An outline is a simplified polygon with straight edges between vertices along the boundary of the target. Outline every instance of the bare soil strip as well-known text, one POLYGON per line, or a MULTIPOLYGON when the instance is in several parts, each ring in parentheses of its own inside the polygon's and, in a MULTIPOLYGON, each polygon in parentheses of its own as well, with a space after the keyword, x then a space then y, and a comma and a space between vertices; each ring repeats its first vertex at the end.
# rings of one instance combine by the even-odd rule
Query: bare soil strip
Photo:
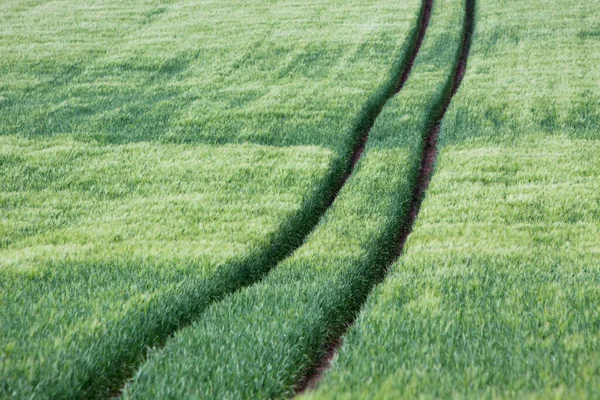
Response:
MULTIPOLYGON (((433 173, 437 154, 437 147, 438 137, 442 121, 447 110, 462 81, 465 74, 475 20, 475 0, 466 0, 466 13, 464 21, 462 44, 454 69, 453 77, 442 100, 431 119, 432 125, 425 137, 416 184, 413 190, 410 207, 403 220, 399 225, 400 229, 396 235, 396 242, 395 249, 388 260, 386 270, 400 257, 407 239, 411 233, 433 173)), ((345 331, 340 335, 332 339, 325 355, 306 377, 299 384, 295 394, 300 394, 308 390, 316 388, 321 378, 330 366, 332 361, 343 342, 342 337, 354 323, 354 320, 348 322, 345 331)), ((427 14, 422 22, 427 24, 430 16, 432 5, 432 0, 427 0, 425 8, 427 14)), ((427 26, 425 25, 420 31, 422 35, 419 42, 423 39, 427 26)), ((408 77, 407 73, 399 87, 400 89, 408 77)))

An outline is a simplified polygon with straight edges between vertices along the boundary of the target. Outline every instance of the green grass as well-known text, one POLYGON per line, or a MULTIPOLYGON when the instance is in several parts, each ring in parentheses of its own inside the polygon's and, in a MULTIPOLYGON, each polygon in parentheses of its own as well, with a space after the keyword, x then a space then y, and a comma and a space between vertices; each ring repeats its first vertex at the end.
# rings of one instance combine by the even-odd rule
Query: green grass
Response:
POLYGON ((393 5, 383 1, 306 1, 299 3, 280 1, 150 1, 120 2, 113 0, 86 1, 4 1, 0 7, 0 73, 0 168, 0 397, 72 398, 106 397, 133 371, 149 347, 162 343, 170 333, 193 320, 208 304, 261 277, 272 265, 301 243, 324 209, 335 182, 348 166, 348 156, 361 126, 388 92, 393 77, 401 68, 416 22, 420 1, 412 0, 393 5))
POLYGON ((174 265, 193 260, 208 271, 229 255, 247 251, 245 244, 263 242, 277 227, 277 223, 296 210, 315 178, 326 173, 332 153, 319 147, 292 147, 272 148, 248 144, 244 145, 206 146, 138 143, 119 146, 77 143, 70 139, 36 142, 10 137, 1 137, 0 159, 3 167, 1 203, 4 208, 0 228, 3 273, 26 274, 33 278, 52 269, 48 262, 64 260, 118 262, 128 258, 142 263, 168 262, 174 265))
POLYGON ((435 4, 430 26, 408 82, 400 94, 389 102, 376 122, 365 151, 355 172, 317 228, 292 256, 280 264, 261 282, 234 294, 208 308, 196 323, 180 331, 161 349, 151 354, 128 386, 123 398, 231 398, 280 398, 292 395, 297 384, 323 355, 325 347, 334 336, 340 334, 369 292, 372 286, 382 275, 391 253, 414 187, 424 135, 430 130, 432 120, 439 114, 439 107, 448 91, 462 37, 462 28, 465 11, 463 0, 439 0, 435 4))
POLYGON ((291 231, 281 222, 294 218, 314 180, 329 170, 330 153, 318 147, 298 147, 270 148, 257 145, 205 146, 138 143, 119 146, 75 143, 66 139, 35 144, 26 139, 0 138, 3 174, 0 178, 2 214, 0 221, 1 250, 0 271, 1 354, 0 363, 1 388, 4 393, 15 391, 20 397, 29 392, 51 397, 74 395, 108 385, 97 376, 110 377, 138 360, 145 347, 161 341, 166 334, 191 318, 211 301, 248 280, 244 267, 249 261, 261 262, 260 254, 270 247, 280 230, 291 231))
POLYGON ((255 143, 271 145, 318 145, 346 152, 350 127, 366 100, 384 82, 398 58, 420 3, 416 0, 392 4, 382 1, 351 1, 341 6, 333 0, 297 2, 283 1, 179 1, 137 0, 125 3, 115 0, 96 0, 89 2, 62 0, 24 3, 20 0, 9 0, 1 14, 0 50, 3 55, 0 70, 5 78, 0 84, 0 133, 27 137, 48 137, 66 133, 81 140, 94 140, 104 143, 124 143, 147 140, 182 143, 255 143))
POLYGON ((407 84, 378 117, 362 159, 335 203, 320 220, 338 179, 349 167, 349 156, 359 134, 387 98, 414 39, 421 1, 242 0, 4 0, 0 5, 0 253, 0 398, 108 398, 132 376, 123 398, 278 398, 290 396, 350 320, 358 316, 328 374, 308 398, 596 398, 600 392, 600 115, 600 2, 567 0, 477 0, 477 22, 466 77, 442 124, 437 169, 404 254, 367 300, 373 286, 383 278, 414 188, 423 139, 448 91, 462 36, 465 0, 436 0, 431 24, 407 84), (265 274, 305 241, 305 245, 265 274))
POLYGON ((599 121, 600 111, 600 43, 594 39, 600 3, 478 0, 476 28, 467 74, 442 127, 438 165, 414 231, 399 262, 394 265, 389 277, 371 296, 318 390, 305 397, 313 399, 384 398, 596 398, 600 392, 600 165, 599 121))

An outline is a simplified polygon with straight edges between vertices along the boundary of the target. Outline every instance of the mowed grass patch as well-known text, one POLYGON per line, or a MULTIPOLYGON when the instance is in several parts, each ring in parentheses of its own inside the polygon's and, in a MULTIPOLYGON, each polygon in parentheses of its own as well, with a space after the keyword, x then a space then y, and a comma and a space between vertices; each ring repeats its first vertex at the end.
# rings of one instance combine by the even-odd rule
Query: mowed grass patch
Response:
POLYGON ((381 278, 395 248, 395 240, 409 207, 420 162, 424 138, 440 111, 440 106, 448 92, 461 42, 465 12, 463 0, 440 0, 435 3, 430 25, 408 81, 398 95, 389 101, 376 121, 363 156, 354 173, 320 223, 302 246, 261 281, 214 304, 192 325, 178 332, 163 348, 150 355, 126 389, 124 398, 282 398, 291 396, 324 355, 330 342, 343 332, 376 281, 381 278))
POLYGON ((255 145, 173 145, 142 143, 104 146, 83 143, 67 138, 37 141, 5 137, 0 140, 0 161, 3 173, 0 177, 0 317, 0 393, 19 397, 29 393, 44 397, 70 397, 107 385, 116 372, 139 359, 145 348, 161 342, 167 334, 223 293, 236 287, 245 276, 233 266, 247 259, 260 263, 257 253, 272 243, 286 221, 297 215, 313 182, 329 169, 331 151, 315 147, 294 147, 280 148, 255 145))
POLYGON ((406 245, 406 252, 392 268, 390 278, 376 289, 354 327, 350 329, 337 359, 318 390, 305 398, 586 398, 596 398, 599 391, 600 273, 600 169, 597 113, 600 108, 596 65, 600 59, 600 45, 581 33, 593 31, 599 7, 590 3, 537 1, 498 1, 478 0, 476 28, 466 76, 441 128, 439 162, 415 228, 406 245))

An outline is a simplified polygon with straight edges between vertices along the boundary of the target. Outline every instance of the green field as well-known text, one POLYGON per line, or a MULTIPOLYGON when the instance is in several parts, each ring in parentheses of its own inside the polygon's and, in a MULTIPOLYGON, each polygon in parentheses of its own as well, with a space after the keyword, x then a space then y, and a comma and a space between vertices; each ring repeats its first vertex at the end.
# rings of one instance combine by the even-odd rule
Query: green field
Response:
POLYGON ((538 0, 531 2, 478 0, 475 32, 466 77, 442 125, 438 164, 417 223, 400 260, 393 266, 387 280, 372 293, 354 327, 350 329, 337 359, 316 393, 305 398, 503 398, 597 398, 600 392, 600 157, 600 78, 597 67, 600 63, 600 43, 592 34, 597 27, 600 4, 538 0))
POLYGON ((462 0, 440 0, 435 4, 425 39, 405 87, 383 110, 371 132, 366 150, 355 172, 332 207, 306 242, 294 255, 283 262, 263 281, 229 297, 209 308, 197 323, 179 332, 162 351, 153 354, 141 369, 125 397, 144 399, 156 395, 161 398, 276 398, 292 395, 297 384, 316 361, 323 356, 323 349, 332 337, 340 334, 372 286, 382 275, 407 209, 419 163, 419 153, 431 122, 436 116, 452 74, 461 39, 464 5, 462 0), (187 385, 168 385, 179 379, 185 381, 187 385))
POLYGON ((0 393, 5 395, 59 397, 103 397, 119 388, 137 365, 148 347, 162 343, 173 331, 195 319, 209 303, 256 280, 301 243, 318 220, 331 197, 334 185, 348 167, 350 153, 371 110, 384 99, 393 76, 402 67, 420 4, 413 0, 398 5, 357 1, 340 8, 335 1, 291 2, 121 2, 109 0, 78 4, 71 1, 9 2, 2 5, 0 109, 1 154, 0 290, 0 393))
POLYGON ((569 0, 433 0, 430 20, 428 2, 419 0, 259 0, 248 2, 237 0, 5 0, 0 9, 0 398, 242 399, 300 397, 309 398, 598 398, 600 389, 600 3, 569 0), (430 185, 422 167, 430 134, 441 119, 435 166, 430 185), (452 98, 461 55, 469 55, 463 82, 452 98), (398 258, 399 245, 405 233, 411 234, 398 258), (364 151, 357 150, 368 134, 364 151))

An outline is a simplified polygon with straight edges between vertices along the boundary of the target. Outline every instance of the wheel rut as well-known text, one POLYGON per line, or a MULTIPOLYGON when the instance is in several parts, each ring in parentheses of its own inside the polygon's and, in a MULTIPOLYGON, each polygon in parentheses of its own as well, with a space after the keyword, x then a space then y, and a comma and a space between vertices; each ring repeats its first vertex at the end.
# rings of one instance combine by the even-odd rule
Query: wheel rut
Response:
MULTIPOLYGON (((271 270, 295 252, 317 225, 324 214, 332 205, 354 170, 364 151, 371 130, 387 102, 399 92, 407 81, 424 38, 430 19, 433 0, 423 0, 417 25, 408 39, 408 48, 400 56, 391 71, 391 76, 379 91, 380 95, 367 101, 360 113, 351 131, 354 142, 341 164, 341 168, 334 166, 316 193, 304 202, 300 212, 292 217, 276 236, 268 249, 260 254, 235 262, 213 281, 223 281, 224 290, 220 288, 210 291, 210 303, 192 306, 180 314, 185 316, 177 320, 175 326, 164 330, 168 332, 155 339, 152 349, 158 349, 164 346, 167 340, 180 330, 190 325, 208 305, 216 302, 233 293, 259 281, 271 270), (256 271, 256 265, 261 265, 260 271, 256 271)), ((126 373, 115 372, 122 377, 114 379, 118 384, 111 384, 105 394, 97 397, 113 399, 120 398, 129 380, 134 376, 137 369, 147 356, 149 348, 145 348, 143 357, 134 364, 121 367, 126 373)))
MULTIPOLYGON (((394 249, 386 263, 385 270, 381 280, 383 280, 392 264, 396 262, 403 252, 404 246, 413 228, 432 177, 437 156, 437 146, 440 127, 446 112, 464 77, 467 64, 475 21, 475 14, 476 0, 465 0, 466 4, 461 46, 456 60, 452 77, 447 86, 445 94, 437 108, 432 112, 430 127, 425 136, 415 183, 412 193, 409 208, 400 222, 400 228, 396 234, 394 249)), ((315 388, 327 370, 343 343, 343 336, 354 323, 354 320, 350 320, 342 332, 331 339, 324 356, 308 373, 298 384, 295 393, 298 395, 315 388)), ((433 1, 426 1, 426 8, 430 14, 433 1)), ((426 28, 422 31, 424 36, 426 28)), ((375 282, 373 286, 380 282, 375 282)))
POLYGON ((345 172, 335 188, 334 193, 329 202, 328 207, 334 202, 343 186, 351 175, 355 168, 364 151, 370 132, 374 125, 377 118, 382 111, 386 103, 393 97, 400 92, 407 81, 426 33, 431 15, 433 0, 424 0, 420 13, 418 25, 418 30, 413 40, 404 66, 396 78, 389 87, 385 97, 374 107, 366 112, 367 118, 357 126, 357 141, 352 151, 350 158, 350 166, 345 172))

